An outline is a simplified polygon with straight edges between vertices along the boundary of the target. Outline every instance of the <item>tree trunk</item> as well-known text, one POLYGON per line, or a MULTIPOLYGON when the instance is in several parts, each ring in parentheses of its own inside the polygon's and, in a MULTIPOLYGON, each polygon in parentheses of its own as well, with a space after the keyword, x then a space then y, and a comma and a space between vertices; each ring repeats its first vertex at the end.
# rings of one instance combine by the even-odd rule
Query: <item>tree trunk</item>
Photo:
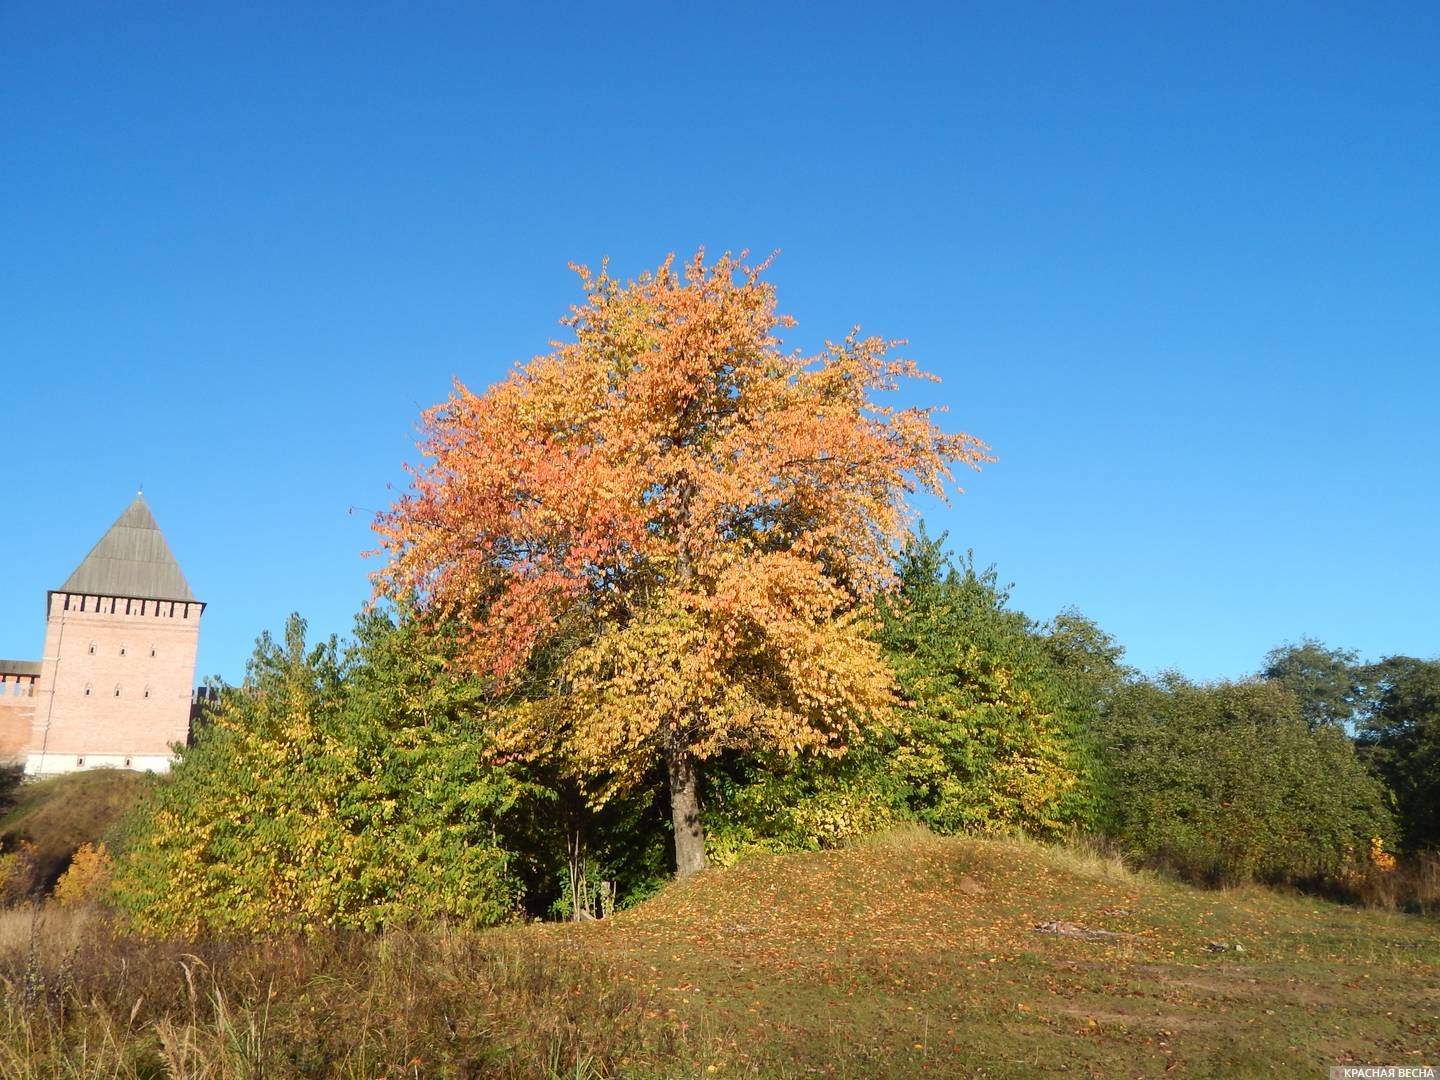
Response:
POLYGON ((697 762, 685 748, 675 747, 666 753, 671 801, 677 878, 683 878, 706 866, 706 859, 703 827, 700 819, 699 784, 699 772, 697 762))

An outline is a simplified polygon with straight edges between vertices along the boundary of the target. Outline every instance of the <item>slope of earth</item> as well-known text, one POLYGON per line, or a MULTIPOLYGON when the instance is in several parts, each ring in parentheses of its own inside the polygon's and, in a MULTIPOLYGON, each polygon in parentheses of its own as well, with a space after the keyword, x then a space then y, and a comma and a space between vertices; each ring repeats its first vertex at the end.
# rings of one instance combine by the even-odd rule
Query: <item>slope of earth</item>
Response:
POLYGON ((155 778, 147 774, 118 769, 102 768, 54 776, 24 784, 14 783, 4 795, 5 809, 0 818, 0 845, 6 853, 28 844, 34 864, 30 874, 34 888, 46 892, 68 865, 72 854, 81 844, 100 842, 114 825, 136 805, 155 778))
POLYGON ((1219 1075, 1322 1075, 1322 1067, 1344 1063, 1433 1064, 1440 1055, 1440 923, 1411 916, 1363 911, 1263 890, 1201 891, 1058 849, 1018 842, 939 838, 903 832, 845 851, 763 858, 700 874, 606 923, 521 930, 605 965, 645 1003, 645 1026, 665 1029, 666 1060, 635 1058, 615 1062, 621 1075, 672 1075, 677 1057, 703 1076, 1028 1076, 1061 1072, 1098 1076, 1219 1075))

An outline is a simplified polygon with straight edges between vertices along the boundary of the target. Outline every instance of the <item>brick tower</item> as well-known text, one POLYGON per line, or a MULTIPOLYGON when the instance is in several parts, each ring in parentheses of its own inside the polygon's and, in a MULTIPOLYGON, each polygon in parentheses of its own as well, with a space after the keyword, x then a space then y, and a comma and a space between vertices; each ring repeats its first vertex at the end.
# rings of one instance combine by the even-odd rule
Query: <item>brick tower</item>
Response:
POLYGON ((172 745, 187 741, 201 615, 205 605, 196 600, 142 496, 137 496, 60 588, 47 593, 47 626, 25 767, 26 774, 43 775, 103 766, 166 771, 173 759, 172 745))

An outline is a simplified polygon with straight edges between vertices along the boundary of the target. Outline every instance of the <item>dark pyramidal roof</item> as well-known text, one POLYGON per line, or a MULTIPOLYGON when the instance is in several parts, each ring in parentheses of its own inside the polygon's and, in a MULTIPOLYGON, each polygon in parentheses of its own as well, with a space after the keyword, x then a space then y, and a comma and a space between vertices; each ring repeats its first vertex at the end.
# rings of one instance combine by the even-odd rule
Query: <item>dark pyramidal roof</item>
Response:
POLYGON ((139 494, 110 528, 58 591, 128 598, 191 601, 196 600, 143 497, 139 494))

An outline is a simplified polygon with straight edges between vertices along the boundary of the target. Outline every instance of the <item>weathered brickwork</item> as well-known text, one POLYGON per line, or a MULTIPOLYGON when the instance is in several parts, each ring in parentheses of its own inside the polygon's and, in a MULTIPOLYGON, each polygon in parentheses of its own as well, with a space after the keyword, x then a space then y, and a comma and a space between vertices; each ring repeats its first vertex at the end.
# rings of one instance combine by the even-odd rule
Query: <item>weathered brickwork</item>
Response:
POLYGON ((0 762, 12 762, 22 759, 27 751, 33 718, 38 681, 38 664, 12 665, 0 660, 0 762), (23 671, 9 670, 13 667, 24 667, 23 671))
POLYGON ((194 598, 143 500, 138 497, 60 589, 48 593, 45 651, 40 663, 10 666, 37 670, 24 694, 0 697, 0 758, 23 762, 27 774, 38 775, 100 767, 166 770, 174 757, 172 747, 188 739, 194 674, 203 604, 194 598))

